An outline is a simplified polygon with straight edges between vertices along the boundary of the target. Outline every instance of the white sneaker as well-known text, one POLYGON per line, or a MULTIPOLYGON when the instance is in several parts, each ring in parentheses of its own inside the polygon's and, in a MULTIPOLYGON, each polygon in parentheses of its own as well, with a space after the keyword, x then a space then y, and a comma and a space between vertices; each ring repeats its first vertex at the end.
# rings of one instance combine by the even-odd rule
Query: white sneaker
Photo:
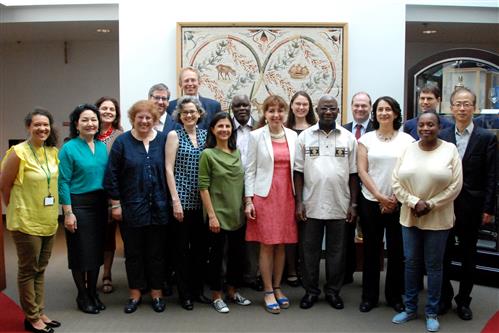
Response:
POLYGON ((212 302, 213 306, 217 312, 222 313, 228 313, 229 311, 229 309, 227 305, 223 300, 219 298, 212 302))
POLYGON ((239 305, 246 306, 251 304, 251 301, 248 299, 244 297, 238 292, 237 291, 231 299, 231 301, 239 305))

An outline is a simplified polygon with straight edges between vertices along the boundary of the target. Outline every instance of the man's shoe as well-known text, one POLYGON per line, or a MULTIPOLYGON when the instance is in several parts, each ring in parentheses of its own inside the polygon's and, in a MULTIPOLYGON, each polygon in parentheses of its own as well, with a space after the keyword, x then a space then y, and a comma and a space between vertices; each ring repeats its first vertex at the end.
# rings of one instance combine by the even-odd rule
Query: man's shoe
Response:
POLYGON ((162 298, 158 297, 152 299, 152 307, 154 311, 159 313, 164 311, 166 306, 165 302, 162 298))
POLYGON ((432 332, 438 332, 440 327, 439 322, 436 316, 427 316, 426 319, 426 327, 427 331, 432 332))
POLYGON ((300 302, 300 308, 304 309, 308 309, 312 307, 318 299, 318 296, 307 293, 302 297, 302 298, 300 302))
POLYGON ((188 311, 193 310, 194 306, 194 305, 191 299, 185 299, 181 301, 181 305, 183 309, 188 310, 188 311))
POLYGON ((202 293, 198 295, 193 300, 203 304, 212 304, 213 302, 212 300, 208 298, 203 294, 202 293))
POLYGON ((415 319, 417 316, 416 312, 408 312, 404 311, 400 313, 399 313, 392 318, 392 323, 399 324, 401 324, 411 320, 415 319))
POLYGON ((364 300, 360 303, 359 308, 360 312, 368 312, 372 310, 373 308, 377 306, 377 304, 373 302, 371 302, 367 300, 364 300))
POLYGON ((141 302, 141 298, 137 299, 130 298, 125 305, 124 310, 124 312, 128 314, 132 313, 136 311, 141 302))
POLYGON ((326 300, 333 308, 338 309, 343 309, 344 307, 344 303, 342 299, 339 295, 340 294, 329 294, 327 295, 326 296, 326 300))
POLYGON ((456 310, 459 317, 460 318, 463 320, 470 320, 473 318, 473 314, 472 311, 468 305, 458 305, 456 310))

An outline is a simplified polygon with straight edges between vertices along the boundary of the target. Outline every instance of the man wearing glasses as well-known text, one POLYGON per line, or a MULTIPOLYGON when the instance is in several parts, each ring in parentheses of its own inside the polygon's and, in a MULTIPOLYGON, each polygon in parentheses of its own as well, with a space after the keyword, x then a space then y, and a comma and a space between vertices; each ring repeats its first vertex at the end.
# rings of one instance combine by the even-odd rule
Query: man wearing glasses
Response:
POLYGON ((452 306, 452 299, 454 292, 450 282, 449 271, 451 264, 451 257, 461 262, 458 275, 459 287, 458 293, 454 299, 457 305, 457 314, 463 320, 472 320, 472 313, 470 306, 475 262, 477 238, 480 225, 491 223, 492 217, 495 213, 496 193, 496 149, 497 143, 496 136, 473 123, 473 117, 476 107, 476 94, 466 88, 459 88, 451 94, 451 109, 456 125, 441 131, 440 137, 445 140, 456 144, 463 165, 463 187, 455 202, 454 207, 456 220, 448 239, 444 262, 442 293, 440 301, 439 314, 447 312, 452 306), (458 244, 454 246, 456 238, 458 244))
MULTIPOLYGON (((208 98, 200 96, 198 91, 200 83, 199 80, 200 78, 199 71, 193 67, 186 67, 181 69, 179 76, 179 86, 181 87, 182 95, 195 97, 199 100, 202 106, 206 113, 203 118, 198 125, 198 127, 204 129, 208 129, 210 124, 211 120, 216 113, 221 111, 221 106, 219 102, 215 100, 208 98)), ((177 100, 173 100, 167 107, 167 112, 170 116, 175 111, 177 104, 177 100)))
POLYGON ((169 104, 170 91, 166 85, 162 83, 159 83, 154 85, 149 89, 148 98, 156 104, 160 113, 160 117, 154 128, 159 131, 164 131, 167 133, 175 128, 176 123, 173 120, 170 115, 165 112, 169 104))

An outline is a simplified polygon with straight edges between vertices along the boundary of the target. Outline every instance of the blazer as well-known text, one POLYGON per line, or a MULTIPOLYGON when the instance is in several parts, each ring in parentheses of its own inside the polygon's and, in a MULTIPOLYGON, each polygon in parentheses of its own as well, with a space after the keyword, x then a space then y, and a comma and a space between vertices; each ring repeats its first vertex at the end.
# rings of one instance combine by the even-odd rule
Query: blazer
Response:
MULTIPOLYGON (((217 112, 221 112, 221 104, 217 101, 212 99, 199 96, 199 100, 202 106, 206 113, 203 118, 198 124, 198 127, 204 129, 209 130, 209 125, 214 116, 217 112)), ((172 115, 176 108, 178 99, 177 99, 170 102, 166 111, 170 115, 172 115)), ((171 127, 171 123, 167 125, 171 127)), ((177 122, 173 119, 172 117, 172 121, 177 122)), ((167 124, 165 124, 165 128, 166 126, 167 124)), ((178 127, 174 127, 174 129, 178 127)))
MULTIPOLYGON (((343 127, 349 131, 353 133, 354 132, 352 126, 353 126, 353 122, 346 123, 343 127)), ((371 120, 369 120, 365 133, 369 132, 374 130, 374 128, 371 120)))
MULTIPOLYGON (((463 186, 460 195, 473 201, 466 200, 473 208, 480 209, 480 214, 484 212, 495 216, 496 194, 496 170, 497 140, 495 135, 475 124, 472 132, 464 155, 462 159, 463 173, 463 186)), ((441 139, 456 144, 455 133, 455 125, 442 130, 439 135, 441 139)), ((455 210, 457 214, 460 209, 459 205, 455 205, 455 210)))
MULTIPOLYGON (((417 125, 418 117, 407 120, 404 124, 403 127, 403 131, 408 134, 412 136, 415 140, 419 140, 419 136, 417 132, 417 125)), ((439 114, 440 126, 441 130, 452 127, 454 127, 454 123, 444 116, 440 115, 439 114)))
MULTIPOLYGON (((274 171, 274 154, 268 125, 251 132, 248 144, 247 163, 245 173, 245 196, 250 197, 257 195, 263 197, 268 196, 271 187, 274 171)), ((293 184, 293 175, 297 133, 290 129, 284 128, 286 138, 289 150, 290 158, 291 184, 293 184)), ((294 184, 293 186, 293 194, 294 192, 294 184)))

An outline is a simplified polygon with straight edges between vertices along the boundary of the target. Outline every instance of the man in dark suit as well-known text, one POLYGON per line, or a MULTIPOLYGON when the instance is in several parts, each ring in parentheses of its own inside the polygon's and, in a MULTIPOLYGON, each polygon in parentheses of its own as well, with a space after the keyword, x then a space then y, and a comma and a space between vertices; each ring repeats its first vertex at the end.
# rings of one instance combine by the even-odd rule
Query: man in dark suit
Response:
MULTIPOLYGON (((204 117, 198 125, 199 128, 208 129, 210 124, 211 120, 216 113, 221 111, 221 106, 218 101, 200 96, 198 92, 199 86, 199 78, 200 76, 198 70, 193 67, 185 67, 180 71, 179 78, 179 84, 182 91, 182 95, 186 95, 196 97, 200 102, 202 106, 206 113, 204 117)), ((168 104, 167 112, 170 116, 176 108, 177 104, 177 100, 173 100, 168 104)))
POLYGON ((449 278, 450 258, 453 257, 461 262, 459 277, 459 291, 454 299, 457 305, 457 315, 464 320, 472 320, 472 313, 470 306, 475 262, 476 246, 480 224, 486 224, 491 223, 492 217, 495 213, 496 193, 496 154, 497 140, 495 135, 473 123, 473 116, 476 106, 476 95, 467 88, 459 88, 451 94, 451 110, 455 119, 455 126, 442 130, 439 136, 444 140, 455 143, 462 160, 463 170, 463 187, 454 205, 456 219, 454 227, 449 236, 445 257, 442 292, 439 309, 440 314, 447 312, 452 306, 452 299, 454 292, 449 278), (451 253, 455 250, 454 257, 451 253), (454 244, 457 239, 458 245, 454 244))
MULTIPOLYGON (((353 117, 353 121, 346 124, 343 127, 353 133, 357 140, 364 134, 373 130, 372 121, 370 120, 371 106, 371 99, 368 93, 364 92, 358 92, 352 96, 351 107, 353 117)), ((347 224, 346 233, 347 238, 346 243, 346 268, 344 282, 346 284, 353 282, 353 275, 356 269, 356 252, 355 237, 356 223, 347 224)))
MULTIPOLYGON (((430 110, 437 110, 439 104, 441 100, 440 90, 437 86, 433 85, 428 85, 421 88, 418 101, 420 110, 422 113, 426 112, 430 110)), ((403 132, 407 133, 417 140, 420 138, 417 132, 417 123, 418 117, 414 117, 414 118, 407 120, 404 124, 403 132)), ((445 116, 439 115, 440 124, 441 130, 453 126, 453 123, 448 119, 445 116)))

